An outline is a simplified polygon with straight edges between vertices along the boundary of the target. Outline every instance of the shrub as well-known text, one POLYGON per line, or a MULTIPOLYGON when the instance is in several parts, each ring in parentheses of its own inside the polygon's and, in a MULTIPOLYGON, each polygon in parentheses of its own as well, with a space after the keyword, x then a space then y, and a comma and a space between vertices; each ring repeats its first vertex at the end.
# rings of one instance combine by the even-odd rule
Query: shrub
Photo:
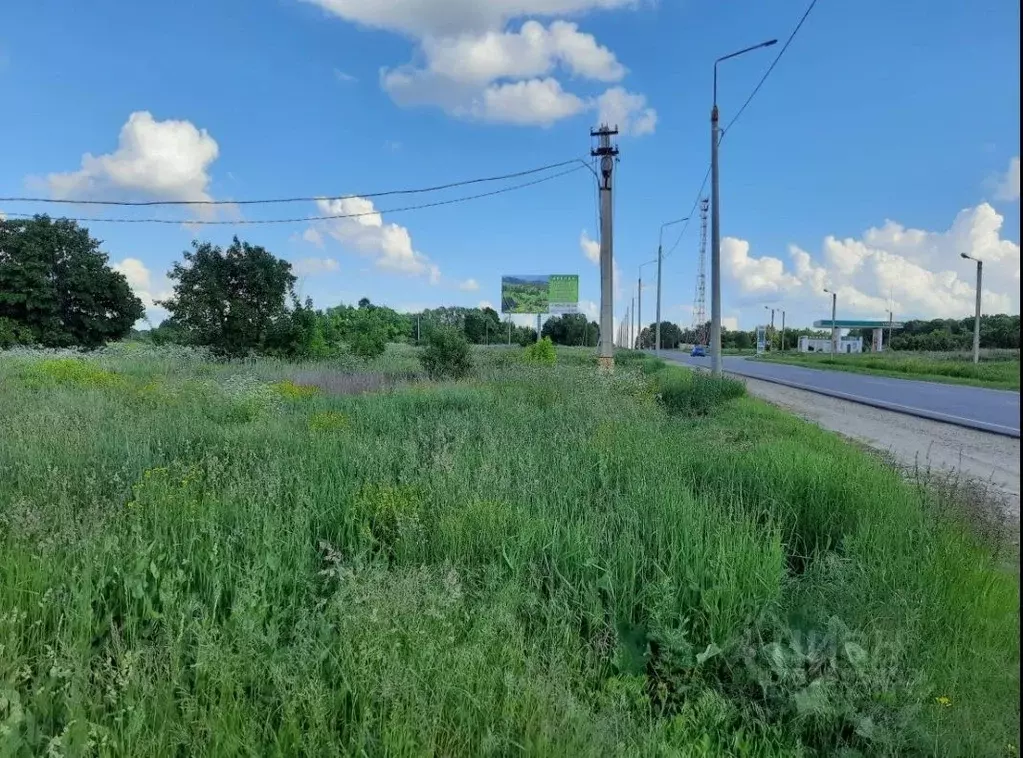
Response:
POLYGON ((525 358, 526 362, 550 365, 556 364, 557 358, 557 354, 552 340, 548 337, 544 337, 538 341, 528 346, 525 352, 525 358))
POLYGON ((385 352, 387 341, 387 332, 382 322, 375 318, 366 316, 356 321, 351 339, 351 349, 354 354, 365 359, 375 359, 385 352))
POLYGON ((423 367, 430 379, 449 377, 459 379, 468 375, 472 369, 472 360, 469 343, 462 332, 451 327, 442 327, 431 332, 420 359, 423 367))
POLYGON ((692 416, 708 415, 713 409, 731 400, 745 395, 745 386, 740 380, 724 377, 716 378, 701 372, 687 373, 681 370, 668 368, 657 375, 660 401, 670 413, 692 416))

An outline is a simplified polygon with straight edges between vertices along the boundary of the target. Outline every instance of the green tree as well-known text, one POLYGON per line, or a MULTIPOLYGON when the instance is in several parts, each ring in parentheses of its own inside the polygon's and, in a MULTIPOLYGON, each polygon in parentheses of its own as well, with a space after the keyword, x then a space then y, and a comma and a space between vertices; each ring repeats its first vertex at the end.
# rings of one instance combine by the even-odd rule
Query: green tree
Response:
POLYGON ((109 267, 107 255, 100 250, 100 242, 90 236, 87 229, 68 219, 54 219, 38 215, 33 218, 0 220, 0 321, 11 322, 4 330, 7 339, 53 347, 81 346, 91 348, 125 337, 145 312, 142 302, 135 296, 123 275, 109 267))
POLYGON ((369 359, 378 357, 385 351, 388 338, 388 332, 387 325, 381 315, 371 310, 360 308, 356 313, 353 324, 353 328, 349 338, 352 352, 361 357, 369 359))
POLYGON ((549 337, 554 344, 577 346, 592 344, 586 341, 590 331, 590 326, 584 314, 566 314, 550 318, 543 325, 541 333, 542 337, 549 337))
POLYGON ((170 321, 188 343, 208 346, 217 355, 235 357, 267 349, 280 329, 282 320, 290 319, 287 304, 288 295, 293 298, 294 277, 289 263, 276 257, 262 247, 239 241, 236 236, 226 251, 207 242, 193 242, 193 250, 183 252, 184 262, 175 263, 168 276, 174 283, 174 295, 162 304, 171 314, 170 321))

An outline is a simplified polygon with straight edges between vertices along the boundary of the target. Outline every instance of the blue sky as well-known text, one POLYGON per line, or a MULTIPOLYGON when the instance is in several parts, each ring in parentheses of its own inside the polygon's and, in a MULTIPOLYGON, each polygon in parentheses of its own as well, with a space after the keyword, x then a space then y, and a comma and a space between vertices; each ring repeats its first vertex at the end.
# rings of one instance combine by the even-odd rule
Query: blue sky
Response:
MULTIPOLYGON (((235 0, 129 3, 112 0, 11 0, 0 22, 0 196, 35 195, 81 199, 238 199, 368 193, 511 172, 588 155, 590 127, 603 115, 623 126, 615 218, 618 315, 635 287, 638 265, 654 257, 660 223, 688 213, 708 164, 712 61, 768 37, 786 38, 805 9, 805 0, 767 3, 601 0, 235 0)), ((823 285, 838 289, 840 315, 881 318, 892 300, 898 318, 964 316, 972 311, 973 270, 957 253, 968 251, 986 260, 985 304, 1019 313, 1019 7, 1004 0, 901 2, 821 0, 763 88, 722 144, 723 313, 730 324, 752 329, 768 305, 787 308, 789 323, 804 324, 829 313, 823 285)), ((539 185, 471 202, 405 213, 385 211, 433 196, 233 208, 197 218, 262 219, 381 209, 382 217, 268 226, 88 225, 147 303, 167 291, 163 274, 195 237, 225 244, 235 234, 287 258, 302 272, 300 291, 322 306, 365 297, 406 310, 446 304, 498 303, 501 274, 579 272, 587 308, 598 300, 598 268, 587 258, 587 241, 597 236, 593 177, 583 170, 539 185)), ((690 322, 700 227, 694 222, 664 266, 664 318, 690 322)), ((723 122, 731 119, 781 46, 722 63, 718 90, 723 122)), ((113 210, 76 205, 50 207, 52 215, 186 217, 171 209, 113 210)), ((3 202, 0 212, 37 212, 45 206, 3 202)), ((489 185, 442 193, 439 200, 490 189, 489 185)), ((652 320, 653 292, 644 294, 644 320, 652 320)))

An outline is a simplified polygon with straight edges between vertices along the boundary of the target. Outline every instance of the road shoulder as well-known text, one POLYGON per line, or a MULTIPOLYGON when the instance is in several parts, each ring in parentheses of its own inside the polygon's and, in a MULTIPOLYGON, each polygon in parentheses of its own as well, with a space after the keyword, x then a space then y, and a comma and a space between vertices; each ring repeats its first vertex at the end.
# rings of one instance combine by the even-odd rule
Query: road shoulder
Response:
POLYGON ((1020 440, 880 409, 770 382, 743 377, 751 394, 830 430, 841 434, 883 454, 905 472, 927 478, 942 477, 980 488, 995 517, 1013 531, 1018 541, 1020 512, 1020 440))

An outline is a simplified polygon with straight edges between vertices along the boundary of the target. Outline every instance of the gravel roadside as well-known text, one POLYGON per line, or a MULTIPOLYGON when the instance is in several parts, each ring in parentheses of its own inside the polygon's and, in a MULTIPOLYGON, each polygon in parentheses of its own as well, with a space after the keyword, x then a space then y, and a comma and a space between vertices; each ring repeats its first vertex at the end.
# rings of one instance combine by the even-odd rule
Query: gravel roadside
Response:
POLYGON ((961 482, 968 482, 982 488, 987 502, 1000 512, 993 514, 1018 536, 1020 520, 1020 440, 919 418, 863 405, 773 383, 742 377, 751 394, 885 454, 898 465, 909 472, 951 475, 961 482))

